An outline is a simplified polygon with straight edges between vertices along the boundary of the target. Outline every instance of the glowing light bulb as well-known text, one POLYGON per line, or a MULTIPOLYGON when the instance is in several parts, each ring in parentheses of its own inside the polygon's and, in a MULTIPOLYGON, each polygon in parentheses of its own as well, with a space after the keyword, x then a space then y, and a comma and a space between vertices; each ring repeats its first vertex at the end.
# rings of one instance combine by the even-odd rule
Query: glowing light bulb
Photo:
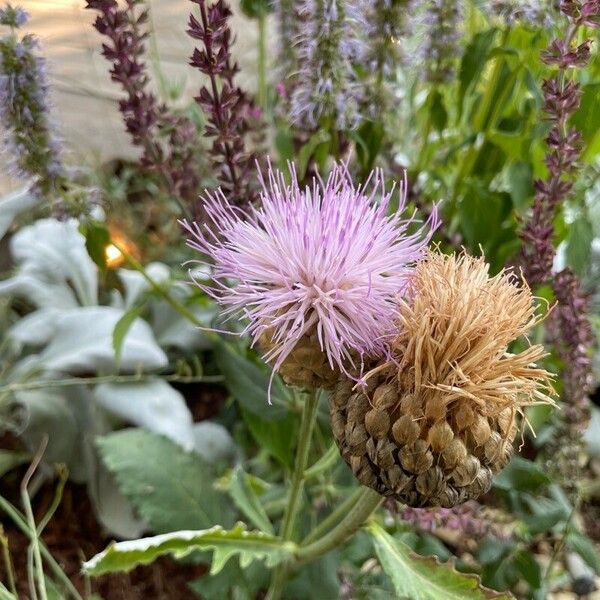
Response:
POLYGON ((105 255, 106 263, 107 267, 113 269, 118 267, 124 262, 124 258, 121 252, 118 247, 111 243, 105 247, 105 255))

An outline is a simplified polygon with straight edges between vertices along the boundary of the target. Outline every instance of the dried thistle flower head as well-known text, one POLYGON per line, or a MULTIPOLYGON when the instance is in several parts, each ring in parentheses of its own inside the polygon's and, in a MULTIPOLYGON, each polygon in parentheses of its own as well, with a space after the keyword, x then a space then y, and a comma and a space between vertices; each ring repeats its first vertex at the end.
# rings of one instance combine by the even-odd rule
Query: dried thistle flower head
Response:
POLYGON ((357 356, 382 352, 385 334, 393 330, 396 295, 403 293, 415 261, 420 258, 437 222, 435 210, 429 222, 414 233, 408 231, 411 221, 402 218, 405 201, 405 186, 401 186, 399 209, 387 215, 394 190, 386 191, 382 173, 376 169, 365 186, 355 187, 344 164, 337 164, 326 181, 314 179, 312 186, 300 187, 293 166, 289 185, 282 173, 269 169, 267 181, 262 180, 261 205, 243 211, 231 205, 221 191, 205 196, 205 209, 210 222, 201 224, 182 222, 190 235, 188 245, 212 259, 214 287, 204 289, 222 305, 227 316, 245 318, 245 330, 265 352, 264 358, 280 371, 288 383, 308 387, 326 384, 336 370, 346 371, 357 356))
POLYGON ((340 450, 360 481, 383 495, 392 496, 411 506, 453 506, 486 492, 491 485, 493 475, 508 463, 517 429, 517 417, 527 405, 552 402, 551 374, 535 365, 545 354, 542 345, 530 345, 518 354, 509 352, 509 344, 527 333, 542 319, 528 286, 506 270, 491 278, 484 259, 429 252, 414 270, 408 299, 398 298, 397 335, 392 344, 392 356, 380 361, 366 376, 367 385, 361 389, 350 380, 343 380, 337 386, 331 398, 332 427, 340 450))

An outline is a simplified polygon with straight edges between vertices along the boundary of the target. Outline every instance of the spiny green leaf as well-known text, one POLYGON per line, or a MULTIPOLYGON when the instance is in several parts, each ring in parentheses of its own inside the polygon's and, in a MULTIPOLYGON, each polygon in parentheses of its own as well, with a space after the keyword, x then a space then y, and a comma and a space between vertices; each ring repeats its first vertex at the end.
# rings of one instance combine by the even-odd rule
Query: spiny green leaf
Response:
POLYGON ((271 568, 292 556, 296 548, 295 544, 262 532, 248 531, 243 523, 238 523, 230 531, 218 526, 198 531, 179 531, 136 540, 112 543, 102 552, 83 564, 84 572, 96 576, 112 572, 129 571, 137 566, 150 564, 160 556, 168 554, 181 559, 195 550, 213 550, 213 560, 210 573, 217 574, 232 556, 239 555, 241 569, 247 568, 254 560, 264 560, 267 567, 271 568))
POLYGON ((368 530, 372 536, 377 555, 383 569, 390 578, 399 597, 414 600, 438 600, 442 597, 446 600, 470 600, 509 599, 513 597, 509 594, 496 592, 482 586, 477 576, 461 573, 455 570, 452 564, 441 564, 436 557, 422 557, 412 552, 407 545, 394 538, 376 523, 372 521, 368 526, 368 530))

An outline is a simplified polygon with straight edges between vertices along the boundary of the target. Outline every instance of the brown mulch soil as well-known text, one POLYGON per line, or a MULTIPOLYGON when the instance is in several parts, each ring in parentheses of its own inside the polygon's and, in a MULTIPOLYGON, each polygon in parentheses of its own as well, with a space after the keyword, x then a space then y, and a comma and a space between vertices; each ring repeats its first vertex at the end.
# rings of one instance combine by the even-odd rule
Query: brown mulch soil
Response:
MULTIPOLYGON (((105 548, 112 539, 95 519, 85 486, 68 483, 65 489, 62 501, 54 517, 42 535, 42 540, 82 595, 86 589, 86 583, 81 574, 81 563, 105 548)), ((198 598, 188 587, 188 583, 203 575, 207 569, 202 565, 184 565, 167 558, 161 558, 149 566, 139 567, 127 574, 113 574, 95 578, 90 581, 92 591, 97 592, 105 600, 180 599, 185 600, 198 598)), ((18 590, 21 598, 28 599, 27 570, 26 563, 28 540, 14 525, 3 520, 16 575, 18 590)), ((38 520, 44 514, 53 498, 54 486, 46 485, 36 496, 34 509, 38 520)), ((5 581, 4 565, 0 563, 0 579, 5 581)))
MULTIPOLYGON (((67 482, 62 500, 55 514, 43 533, 42 538, 52 555, 82 595, 90 590, 98 594, 105 600, 194 600, 199 597, 189 589, 188 584, 206 573, 206 566, 184 564, 165 557, 156 561, 151 565, 137 568, 126 574, 111 574, 86 581, 81 572, 81 564, 105 548, 114 539, 96 520, 85 486, 67 482)), ((10 553, 14 566, 20 600, 29 600, 27 577, 27 556, 28 538, 1 512, 0 522, 9 541, 10 553)), ((180 386, 196 422, 215 416, 226 397, 224 390, 218 386, 180 386)), ((0 480, 0 494, 20 509, 19 485, 27 466, 10 473, 0 480)), ((36 521, 40 520, 52 502, 56 485, 51 482, 42 487, 35 495, 33 502, 36 521)), ((11 435, 0 438, 0 449, 20 449, 19 441, 11 435)), ((0 560, 0 581, 5 582, 6 578, 4 561, 0 560)))

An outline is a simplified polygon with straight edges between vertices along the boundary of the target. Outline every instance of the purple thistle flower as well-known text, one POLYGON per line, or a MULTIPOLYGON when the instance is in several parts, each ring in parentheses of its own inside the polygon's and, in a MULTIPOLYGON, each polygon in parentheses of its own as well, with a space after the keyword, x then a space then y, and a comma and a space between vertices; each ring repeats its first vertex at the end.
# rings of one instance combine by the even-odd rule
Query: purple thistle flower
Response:
POLYGON ((386 334, 392 330, 395 313, 394 297, 404 292, 414 262, 419 258, 438 223, 436 211, 418 231, 409 234, 408 229, 413 220, 401 218, 406 198, 406 184, 400 184, 400 207, 388 217, 387 213, 394 189, 386 193, 382 171, 374 170, 364 186, 354 187, 345 164, 337 164, 326 181, 314 180, 312 185, 300 189, 294 167, 290 167, 291 183, 287 184, 282 173, 269 168, 266 182, 260 175, 262 205, 243 211, 231 205, 221 191, 205 194, 205 210, 212 225, 181 222, 191 236, 187 245, 209 257, 214 263, 213 279, 215 287, 199 286, 223 306, 228 317, 245 317, 248 321, 242 334, 249 334, 255 343, 269 330, 273 344, 264 357, 277 371, 304 335, 316 330, 320 346, 331 367, 347 372, 348 365, 354 365, 352 356, 385 353, 386 334), (233 289, 226 284, 231 279, 238 281, 233 289))

